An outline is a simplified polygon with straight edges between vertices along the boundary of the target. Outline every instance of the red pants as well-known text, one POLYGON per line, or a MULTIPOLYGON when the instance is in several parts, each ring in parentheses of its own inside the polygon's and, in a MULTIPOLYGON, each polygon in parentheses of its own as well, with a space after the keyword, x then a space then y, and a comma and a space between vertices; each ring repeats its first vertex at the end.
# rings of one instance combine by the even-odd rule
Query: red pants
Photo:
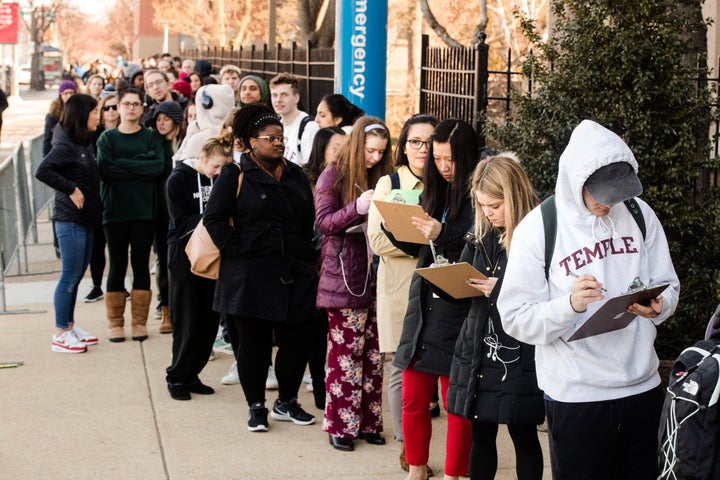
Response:
MULTIPOLYGON (((409 465, 420 466, 428 464, 430 442, 432 431, 431 417, 429 407, 439 377, 440 379, 442 400, 445 407, 449 378, 416 371, 411 367, 403 371, 402 398, 402 422, 406 459, 409 465)), ((446 442, 446 455, 444 473, 449 476, 465 476, 468 470, 471 446, 471 422, 467 419, 447 412, 448 424, 446 442)))
POLYGON ((341 437, 355 439, 359 433, 379 433, 383 431, 382 412, 382 399, 383 365, 378 343, 376 314, 373 309, 340 309, 328 308, 327 312, 329 321, 326 387, 326 405, 322 431, 341 437))

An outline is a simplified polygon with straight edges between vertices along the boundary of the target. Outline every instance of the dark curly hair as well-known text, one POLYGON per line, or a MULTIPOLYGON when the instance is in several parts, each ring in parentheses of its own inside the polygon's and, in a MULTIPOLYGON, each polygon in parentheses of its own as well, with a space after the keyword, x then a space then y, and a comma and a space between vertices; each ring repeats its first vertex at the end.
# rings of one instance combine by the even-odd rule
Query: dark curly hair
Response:
POLYGON ((260 131, 269 125, 276 125, 282 128, 283 126, 279 118, 270 107, 263 104, 250 104, 242 107, 235 115, 232 125, 233 136, 242 141, 244 145, 249 145, 249 139, 257 136, 260 131))

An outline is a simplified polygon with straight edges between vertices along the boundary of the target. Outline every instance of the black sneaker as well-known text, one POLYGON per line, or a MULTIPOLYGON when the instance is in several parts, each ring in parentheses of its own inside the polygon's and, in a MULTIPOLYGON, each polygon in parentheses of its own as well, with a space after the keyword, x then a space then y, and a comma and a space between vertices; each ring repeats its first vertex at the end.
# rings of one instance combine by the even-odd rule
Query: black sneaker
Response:
POLYGON ((101 288, 97 286, 93 286, 93 287, 89 294, 85 297, 84 302, 87 303, 92 303, 100 300, 104 298, 104 296, 103 292, 101 288))
POLYGON ((315 423, 315 417, 303 410, 300 404, 296 403, 298 399, 294 398, 288 402, 280 402, 279 399, 275 401, 271 414, 271 418, 281 421, 291 421, 297 425, 309 425, 315 423))
POLYGON ((254 432, 265 432, 269 430, 267 417, 268 413, 268 409, 264 407, 262 403, 257 402, 249 408, 248 423, 248 430, 254 432))

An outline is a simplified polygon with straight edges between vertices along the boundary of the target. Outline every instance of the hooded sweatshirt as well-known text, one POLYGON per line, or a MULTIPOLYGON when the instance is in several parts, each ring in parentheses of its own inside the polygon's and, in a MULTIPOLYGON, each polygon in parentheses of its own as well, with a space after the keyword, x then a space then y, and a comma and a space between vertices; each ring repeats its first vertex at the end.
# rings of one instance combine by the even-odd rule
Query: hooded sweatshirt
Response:
POLYGON ((222 125, 225 119, 234 107, 234 94, 231 87, 227 85, 205 85, 198 89, 196 97, 197 120, 189 125, 184 140, 173 157, 173 160, 178 161, 190 158, 197 158, 204 142, 210 138, 220 134, 222 125), (193 148, 189 149, 192 144, 193 148))
POLYGON ((193 166, 195 159, 186 159, 174 168, 166 183, 167 202, 170 218, 168 229, 168 243, 179 243, 184 247, 189 240, 190 234, 196 227, 202 216, 212 188, 213 180, 198 172, 193 166))
POLYGON ((658 360, 653 346, 656 335, 656 327, 673 313, 678 302, 679 282, 672 264, 665 234, 654 212, 644 201, 637 199, 646 223, 646 238, 624 204, 614 205, 605 217, 595 216, 584 204, 582 193, 587 178, 598 169, 614 162, 627 162, 637 172, 637 163, 631 151, 620 137, 594 122, 585 120, 574 131, 560 159, 556 188, 557 226, 556 242, 548 277, 545 278, 545 253, 544 228, 540 208, 535 208, 520 222, 513 235, 508 264, 498 302, 503 327, 509 335, 523 342, 536 345, 536 361, 539 387, 552 399, 564 402, 588 402, 622 398, 645 392, 659 385, 658 360), (570 342, 569 338, 605 301, 590 302, 585 312, 577 313, 572 309, 569 298, 575 279, 571 274, 593 276, 606 288, 605 300, 625 292, 636 275, 648 286, 666 283, 670 285, 662 294, 663 310, 657 317, 650 319, 638 316, 626 328, 570 342))

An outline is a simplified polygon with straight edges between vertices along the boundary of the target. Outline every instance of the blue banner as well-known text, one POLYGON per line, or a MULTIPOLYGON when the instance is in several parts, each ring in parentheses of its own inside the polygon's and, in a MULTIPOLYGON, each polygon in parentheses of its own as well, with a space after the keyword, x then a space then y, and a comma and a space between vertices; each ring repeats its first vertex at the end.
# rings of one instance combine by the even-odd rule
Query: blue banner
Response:
POLYGON ((335 48, 336 54, 335 73, 335 92, 343 94, 349 101, 365 110, 366 114, 385 119, 386 91, 386 64, 388 4, 387 0, 336 0, 336 35, 335 48))

